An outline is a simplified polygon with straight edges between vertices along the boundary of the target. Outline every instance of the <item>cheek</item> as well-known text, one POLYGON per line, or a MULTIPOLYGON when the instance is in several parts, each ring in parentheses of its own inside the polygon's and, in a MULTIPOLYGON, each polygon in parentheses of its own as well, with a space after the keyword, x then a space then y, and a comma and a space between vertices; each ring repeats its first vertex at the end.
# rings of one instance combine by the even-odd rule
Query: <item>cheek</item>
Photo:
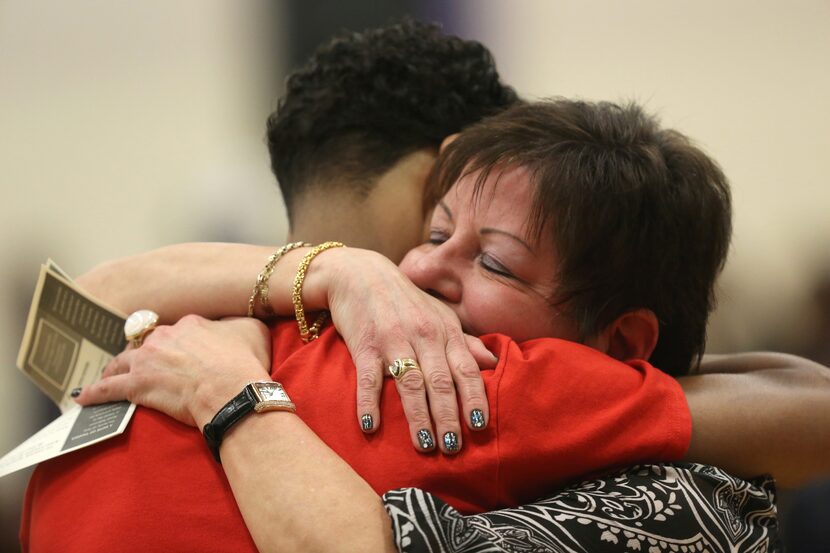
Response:
POLYGON ((466 316, 476 330, 482 334, 493 333, 499 333, 509 336, 517 341, 523 341, 539 335, 533 332, 539 330, 539 324, 535 306, 529 302, 527 297, 519 291, 500 284, 487 281, 476 286, 466 286, 464 292, 464 311, 466 316))
POLYGON ((558 314, 548 309, 544 321, 539 327, 539 332, 542 332, 536 337, 549 337, 558 338, 575 342, 581 342, 577 327, 569 320, 558 314))
POLYGON ((542 337, 552 337, 575 341, 579 338, 576 329, 565 319, 557 315, 543 299, 502 285, 497 287, 484 287, 473 290, 465 290, 465 313, 477 331, 482 334, 493 333, 504 334, 519 342, 542 337))

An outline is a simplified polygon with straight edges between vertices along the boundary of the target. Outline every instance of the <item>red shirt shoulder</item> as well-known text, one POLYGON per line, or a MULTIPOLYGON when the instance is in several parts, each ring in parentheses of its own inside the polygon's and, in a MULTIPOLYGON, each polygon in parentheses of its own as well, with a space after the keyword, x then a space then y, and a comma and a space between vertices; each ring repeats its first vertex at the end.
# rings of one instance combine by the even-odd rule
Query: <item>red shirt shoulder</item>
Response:
POLYGON ((591 348, 558 339, 539 339, 519 344, 502 335, 485 335, 484 342, 501 359, 495 370, 481 372, 490 403, 490 425, 484 432, 471 432, 462 427, 463 452, 454 456, 417 453, 412 446, 407 423, 392 379, 386 378, 381 392, 382 418, 379 430, 370 436, 360 432, 356 402, 356 372, 345 345, 333 329, 325 330, 318 341, 305 345, 299 338, 295 323, 287 322, 274 326, 274 363, 271 376, 285 385, 304 421, 379 493, 403 486, 416 486, 434 493, 466 513, 526 502, 580 477, 643 461, 669 461, 681 458, 690 441, 691 421, 682 391, 675 380, 643 361, 619 362, 591 348))
MULTIPOLYGON (((691 438, 691 418, 683 392, 676 380, 642 360, 617 361, 598 351, 580 344, 551 338, 533 340, 520 344, 499 337, 495 339, 501 347, 500 366, 503 370, 495 400, 501 461, 500 480, 500 497, 506 505, 525 502, 537 483, 555 476, 561 483, 645 461, 674 461, 683 458, 691 438)), ((485 343, 490 344, 493 338, 484 337, 485 343)))

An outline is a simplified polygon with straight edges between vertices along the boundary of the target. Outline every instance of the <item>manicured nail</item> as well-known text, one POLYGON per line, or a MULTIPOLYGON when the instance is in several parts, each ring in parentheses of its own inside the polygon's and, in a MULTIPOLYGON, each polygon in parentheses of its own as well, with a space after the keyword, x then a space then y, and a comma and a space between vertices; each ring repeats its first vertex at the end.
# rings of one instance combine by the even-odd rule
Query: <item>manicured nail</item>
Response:
POLYGON ((470 416, 472 427, 475 429, 480 429, 484 428, 485 424, 483 413, 480 409, 473 409, 470 416))
POLYGON ((369 414, 364 414, 361 418, 361 424, 363 432, 368 432, 372 430, 374 425, 373 421, 373 417, 369 414))
POLYGON ((71 397, 76 398, 81 394, 82 388, 80 387, 76 387, 70 392, 71 397))
POLYGON ((443 439, 444 446, 446 451, 451 452, 455 452, 459 450, 458 438, 456 433, 451 431, 444 434, 443 439))
POLYGON ((434 447, 434 440, 432 435, 430 431, 425 429, 418 430, 417 436, 419 443, 420 447, 425 450, 430 449, 434 447))
POLYGON ((494 360, 498 361, 498 356, 491 352, 490 353, 494 360))

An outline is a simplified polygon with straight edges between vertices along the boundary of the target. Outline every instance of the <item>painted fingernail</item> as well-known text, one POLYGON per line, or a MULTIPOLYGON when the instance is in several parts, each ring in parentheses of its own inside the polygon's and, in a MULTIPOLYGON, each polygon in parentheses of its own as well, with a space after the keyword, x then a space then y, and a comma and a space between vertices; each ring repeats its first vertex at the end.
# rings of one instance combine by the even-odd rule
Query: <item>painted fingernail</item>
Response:
POLYGON ((473 409, 470 414, 471 424, 474 429, 480 429, 484 428, 485 424, 483 413, 480 409, 473 409))
POLYGON ((444 446, 446 451, 450 452, 454 452, 458 451, 459 447, 457 434, 451 431, 444 434, 443 439, 444 446))
POLYGON ((361 422, 362 430, 365 432, 371 431, 374 425, 373 418, 370 414, 364 414, 361 418, 361 422))
POLYGON ((82 388, 80 387, 75 387, 70 393, 71 397, 75 398, 77 397, 81 394, 82 388))
POLYGON ((417 436, 419 444, 422 449, 426 450, 430 449, 434 447, 434 440, 432 435, 430 431, 425 429, 418 430, 417 436))

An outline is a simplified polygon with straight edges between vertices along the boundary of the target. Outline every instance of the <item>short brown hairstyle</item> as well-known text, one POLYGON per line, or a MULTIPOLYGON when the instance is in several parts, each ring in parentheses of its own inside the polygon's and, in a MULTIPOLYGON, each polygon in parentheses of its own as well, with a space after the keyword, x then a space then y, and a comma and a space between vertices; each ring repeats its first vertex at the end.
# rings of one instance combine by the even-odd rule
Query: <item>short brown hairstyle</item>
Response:
POLYGON ((624 105, 555 99, 516 106, 467 129, 446 149, 435 168, 425 202, 433 205, 461 176, 481 170, 477 183, 480 187, 491 172, 520 166, 528 170, 535 189, 532 213, 528 214, 532 233, 551 235, 559 257, 558 285, 550 302, 575 323, 583 340, 594 335, 627 311, 646 307, 654 312, 659 322, 659 340, 650 362, 672 375, 685 374, 704 352, 707 318, 714 306, 714 282, 725 262, 731 235, 731 202, 729 185, 719 166, 679 132, 659 127, 658 121, 633 103, 624 105))

